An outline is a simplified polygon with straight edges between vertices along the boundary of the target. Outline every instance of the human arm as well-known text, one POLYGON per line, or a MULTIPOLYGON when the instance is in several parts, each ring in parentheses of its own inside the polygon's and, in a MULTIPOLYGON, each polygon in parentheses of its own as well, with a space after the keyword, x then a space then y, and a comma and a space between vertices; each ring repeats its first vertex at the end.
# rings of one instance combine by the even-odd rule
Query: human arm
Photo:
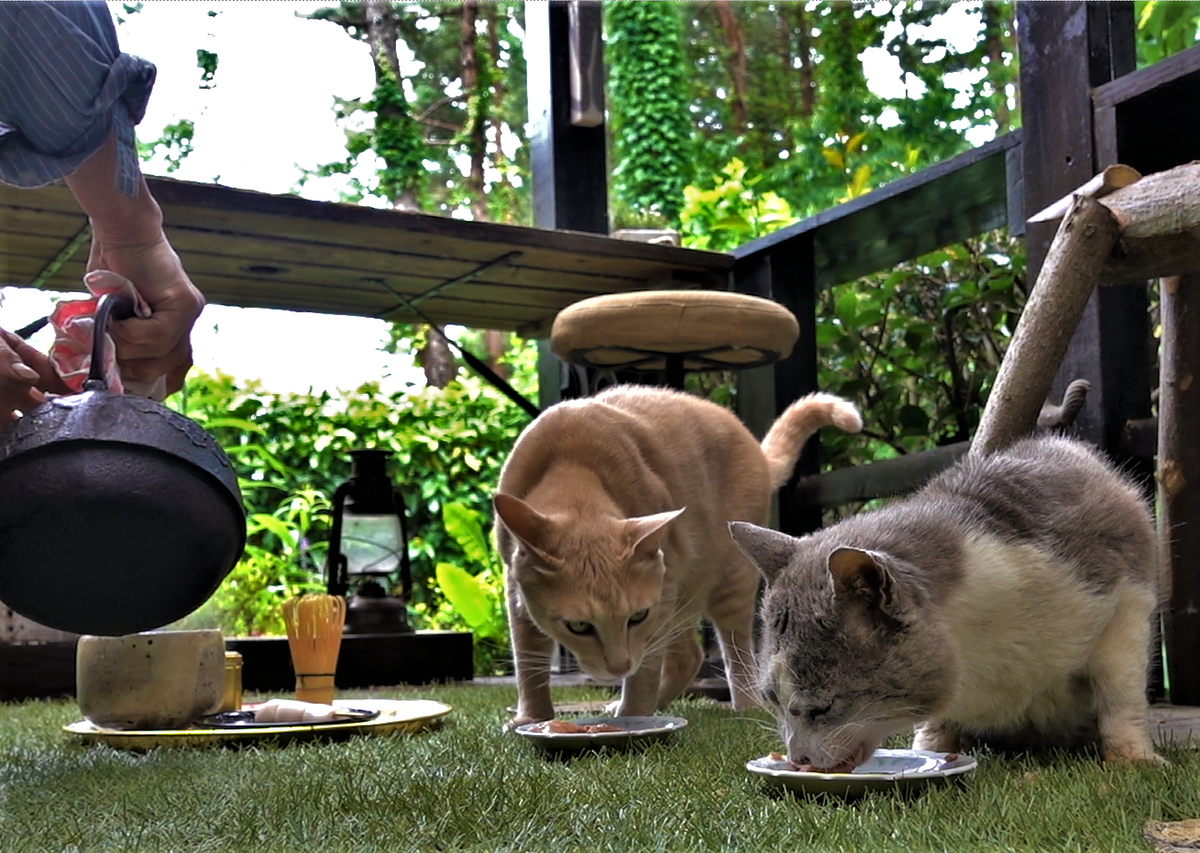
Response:
POLYGON ((187 275, 163 231, 161 210, 139 173, 137 196, 128 197, 115 190, 113 179, 117 166, 117 145, 111 136, 94 156, 64 179, 91 222, 93 234, 87 269, 108 269, 131 280, 152 311, 150 318, 132 318, 110 325, 110 334, 117 346, 118 364, 123 378, 151 384, 158 376, 166 376, 166 393, 178 390, 191 363, 190 331, 206 302, 187 275))
POLYGON ((153 64, 120 51, 110 13, 104 3, 0 3, 0 181, 32 188, 63 178, 92 223, 93 240, 87 269, 107 268, 130 279, 152 310, 152 317, 129 319, 111 326, 122 376, 147 383, 159 376, 166 376, 168 393, 179 388, 190 362, 189 333, 205 301, 189 279, 163 231, 161 210, 145 184, 134 149, 133 127, 141 118, 156 74, 153 64))

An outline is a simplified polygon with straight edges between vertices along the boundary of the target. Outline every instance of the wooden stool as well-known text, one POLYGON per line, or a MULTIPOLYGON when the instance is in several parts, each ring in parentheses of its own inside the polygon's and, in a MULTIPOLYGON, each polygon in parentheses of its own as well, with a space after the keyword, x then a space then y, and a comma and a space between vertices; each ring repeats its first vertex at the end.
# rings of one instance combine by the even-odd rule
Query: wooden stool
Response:
POLYGON ((745 369, 769 364, 789 356, 800 332, 797 321, 791 311, 768 299, 732 292, 662 290, 612 294, 585 299, 560 311, 553 322, 550 339, 552 351, 565 361, 601 370, 626 370, 665 371, 667 385, 682 389, 685 371, 745 369))

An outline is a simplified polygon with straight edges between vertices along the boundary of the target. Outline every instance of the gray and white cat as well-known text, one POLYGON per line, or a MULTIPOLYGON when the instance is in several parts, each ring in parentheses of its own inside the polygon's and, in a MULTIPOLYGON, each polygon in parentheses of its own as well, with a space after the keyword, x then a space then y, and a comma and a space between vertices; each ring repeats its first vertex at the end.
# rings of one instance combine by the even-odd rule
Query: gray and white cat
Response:
POLYGON ((1146 687, 1157 595, 1155 528, 1139 489, 1086 444, 1059 437, 1027 438, 1000 452, 982 457, 971 455, 909 497, 800 539, 747 523, 730 523, 731 535, 769 581, 763 601, 760 688, 777 712, 791 761, 844 772, 862 762, 890 735, 917 725, 914 748, 954 752, 965 738, 998 738, 1010 746, 1074 746, 1097 735, 1105 760, 1160 764, 1148 733, 1146 687))

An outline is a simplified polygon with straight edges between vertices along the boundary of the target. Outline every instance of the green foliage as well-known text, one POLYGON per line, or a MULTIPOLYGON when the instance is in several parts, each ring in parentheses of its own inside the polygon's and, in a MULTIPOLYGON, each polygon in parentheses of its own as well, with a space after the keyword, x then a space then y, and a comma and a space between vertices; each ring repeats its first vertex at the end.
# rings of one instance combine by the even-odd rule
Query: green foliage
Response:
POLYGON ((675 226, 684 202, 683 189, 691 179, 692 139, 693 133, 687 107, 688 89, 682 40, 683 26, 679 4, 620 0, 605 4, 607 28, 606 57, 609 64, 608 90, 615 165, 612 175, 614 197, 635 213, 659 214, 671 228, 675 226))
POLYGON ((758 193, 755 188, 762 178, 748 175, 745 165, 736 158, 722 168, 711 189, 703 190, 691 185, 684 190, 685 206, 681 213, 681 239, 686 247, 716 251, 726 251, 785 226, 796 219, 786 201, 773 192, 758 193))
POLYGON ((414 588, 411 604, 416 625, 423 627, 421 616, 440 604, 433 582, 438 562, 473 565, 472 559, 441 520, 444 506, 457 503, 482 517, 490 517, 490 499, 505 457, 529 417, 503 397, 472 378, 453 382, 444 389, 415 388, 385 396, 375 383, 367 383, 339 400, 328 394, 274 394, 251 382, 243 387, 224 374, 193 373, 178 400, 179 409, 209 431, 227 452, 238 474, 250 524, 246 557, 218 592, 215 602, 229 604, 238 615, 231 617, 254 630, 274 631, 266 614, 272 601, 310 582, 320 582, 328 530, 328 497, 350 474, 349 450, 364 447, 385 448, 393 453, 389 474, 406 501, 414 588))
POLYGON ((978 425, 983 406, 1025 300, 1023 244, 1000 230, 938 250, 888 270, 823 290, 819 295, 817 334, 819 388, 857 401, 864 413, 866 438, 827 431, 822 437, 823 451, 840 466, 899 455, 968 439, 978 425))
POLYGON ((165 170, 168 175, 180 169, 183 160, 193 152, 194 122, 184 119, 165 126, 160 137, 151 143, 145 143, 138 140, 136 144, 139 158, 144 162, 152 159, 161 152, 166 163, 165 170))
POLYGON ((214 80, 218 64, 218 54, 204 49, 197 49, 196 53, 197 59, 197 65, 201 71, 201 78, 200 89, 210 89, 216 86, 214 80))
POLYGON ((1138 67, 1143 67, 1180 52, 1196 44, 1200 36, 1200 2, 1164 2, 1160 0, 1136 0, 1135 7, 1137 61, 1138 67))
POLYGON ((490 545, 481 522, 482 514, 457 503, 448 503, 443 508, 443 521, 446 531, 459 546, 470 569, 446 562, 437 563, 436 577, 441 599, 436 606, 422 605, 418 611, 428 627, 444 629, 470 629, 475 639, 475 671, 480 674, 500 674, 510 670, 509 644, 503 584, 503 570, 490 545))
POLYGON ((386 61, 376 59, 376 83, 371 100, 362 106, 375 114, 371 148, 384 165, 378 172, 376 193, 385 199, 394 200, 411 193, 416 197, 422 185, 426 146, 411 115, 399 80, 386 61))
MULTIPOLYGON (((350 179, 343 200, 359 202, 370 196, 390 203, 406 192, 424 213, 467 213, 477 199, 468 183, 471 148, 484 133, 486 159, 483 201, 489 220, 525 224, 532 218, 529 196, 528 150, 525 144, 526 104, 522 4, 513 1, 478 4, 475 46, 476 84, 469 92, 462 82, 462 19, 465 3, 437 2, 393 2, 398 34, 396 49, 402 64, 399 79, 377 67, 377 85, 370 101, 337 98, 333 109, 347 136, 347 159, 305 170, 299 184, 334 175, 350 175, 369 151, 380 157, 373 179, 350 179)), ((352 38, 367 41, 363 2, 343 2, 306 16, 338 25, 352 38)))
POLYGON ((1011 3, 972 4, 971 15, 979 24, 979 36, 972 48, 961 53, 944 40, 928 37, 926 28, 953 8, 943 3, 772 3, 755 1, 724 4, 685 3, 687 65, 691 83, 690 108, 702 142, 696 149, 696 186, 704 191, 735 156, 760 180, 757 193, 776 192, 797 216, 807 216, 971 147, 966 135, 974 129, 1010 130, 1016 70, 1011 3), (906 85, 904 97, 884 98, 869 89, 863 63, 869 50, 885 51, 896 58, 906 85))

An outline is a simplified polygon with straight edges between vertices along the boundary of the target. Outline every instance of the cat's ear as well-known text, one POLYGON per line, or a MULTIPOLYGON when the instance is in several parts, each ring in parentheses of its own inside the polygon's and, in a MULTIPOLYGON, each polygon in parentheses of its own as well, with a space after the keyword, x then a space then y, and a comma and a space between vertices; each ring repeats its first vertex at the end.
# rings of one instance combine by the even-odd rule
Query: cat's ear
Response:
POLYGON ((545 554, 545 542, 553 522, 520 499, 503 493, 496 493, 493 497, 493 505, 497 515, 517 539, 540 555, 545 554))
POLYGON ((639 557, 650 559, 657 557, 663 539, 671 522, 683 512, 685 508, 642 517, 630 518, 625 521, 627 534, 632 545, 633 552, 639 557))
POLYGON ((855 596, 866 603, 878 606, 889 606, 893 600, 891 575, 872 552, 850 547, 839 547, 831 553, 828 560, 828 568, 836 594, 855 596))
POLYGON ((790 563, 796 550, 798 540, 791 536, 775 530, 758 526, 748 522, 734 521, 728 524, 730 534, 740 550, 755 564, 768 583, 772 583, 790 563))

